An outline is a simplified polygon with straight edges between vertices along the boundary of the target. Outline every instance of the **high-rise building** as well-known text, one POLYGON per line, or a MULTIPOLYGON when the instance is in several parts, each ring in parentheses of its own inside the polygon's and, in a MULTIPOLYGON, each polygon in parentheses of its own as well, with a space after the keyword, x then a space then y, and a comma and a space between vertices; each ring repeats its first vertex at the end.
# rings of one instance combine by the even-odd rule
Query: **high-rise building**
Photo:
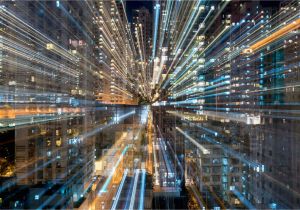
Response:
POLYGON ((141 65, 143 66, 142 70, 142 74, 145 78, 145 82, 149 83, 152 81, 153 71, 150 64, 150 61, 152 53, 152 49, 153 19, 150 12, 147 8, 143 7, 142 8, 134 10, 133 15, 133 21, 132 25, 134 34, 134 41, 136 46, 139 59, 142 64, 141 65))
POLYGON ((91 103, 89 109, 83 108, 89 101, 95 99, 94 92, 98 82, 89 82, 93 78, 92 55, 88 52, 92 51, 93 37, 87 31, 92 28, 91 20, 93 15, 88 9, 88 5, 77 2, 47 1, 37 3, 32 1, 20 1, 16 2, 6 2, 1 9, 2 18, 11 20, 3 28, 2 32, 3 53, 2 62, 6 71, 0 73, 5 75, 6 79, 1 82, 1 86, 8 90, 8 97, 4 102, 15 108, 11 119, 15 121, 8 126, 14 126, 15 132, 15 164, 16 184, 29 187, 29 204, 33 208, 57 205, 69 207, 78 201, 87 188, 91 180, 94 169, 94 137, 83 138, 79 136, 93 127, 93 107, 91 103), (51 197, 45 190, 46 185, 51 189, 55 189, 51 197), (15 105, 9 103, 14 100, 15 105))
POLYGON ((300 105, 299 40, 300 20, 300 0, 259 1, 161 0, 138 3, 145 6, 133 11, 129 2, 127 10, 133 12, 133 22, 129 24, 126 15, 126 0, 64 1, 9 0, 0 2, 0 208, 67 209, 216 209, 300 209, 300 203, 300 105), (139 97, 139 102, 150 106, 136 106, 139 97), (153 11, 147 9, 152 3, 153 11))
POLYGON ((103 89, 98 94, 98 100, 104 103, 121 104, 135 104, 136 102, 133 98, 133 94, 128 91, 127 88, 133 88, 133 80, 132 75, 134 71, 134 52, 132 44, 130 40, 131 35, 128 29, 127 19, 124 18, 124 7, 119 1, 118 5, 115 1, 99 1, 96 5, 96 9, 95 14, 99 14, 100 16, 93 20, 96 30, 98 31, 96 39, 96 55, 100 66, 99 70, 104 84, 103 89))
POLYGON ((149 9, 142 7, 142 8, 134 10, 133 13, 133 25, 135 34, 138 34, 140 44, 143 49, 141 49, 143 54, 143 58, 147 63, 149 60, 152 52, 151 51, 152 40, 153 22, 149 9))
POLYGON ((296 67, 298 40, 297 32, 299 28, 296 12, 300 2, 292 1, 280 1, 274 2, 258 1, 206 2, 205 4, 195 1, 177 2, 161 4, 160 29, 167 27, 165 31, 160 30, 159 40, 157 41, 158 57, 167 49, 168 62, 166 64, 168 77, 159 78, 161 101, 157 103, 160 109, 166 110, 182 120, 177 124, 179 133, 186 137, 186 177, 192 188, 196 185, 202 196, 210 195, 207 204, 208 206, 225 208, 290 208, 298 206, 297 201, 299 186, 296 180, 299 174, 296 169, 296 162, 297 156, 294 152, 298 145, 295 141, 295 135, 290 133, 289 129, 297 128, 297 117, 294 112, 295 101, 296 81, 296 67), (202 116, 203 120, 195 122, 196 116, 202 116), (195 116, 191 119, 189 115, 195 116))
POLYGON ((83 197, 90 187, 94 173, 95 145, 95 131, 99 122, 99 109, 95 109, 97 99, 108 103, 121 104, 135 104, 137 99, 127 90, 133 87, 130 80, 131 72, 135 69, 132 49, 128 40, 129 32, 121 20, 115 1, 80 2, 76 1, 7 1, 0 3, 1 30, 0 34, 1 52, 0 64, 1 108, 1 129, 14 129, 15 137, 15 172, 16 178, 13 185, 9 184, 2 188, 1 192, 11 186, 17 187, 15 191, 27 189, 28 201, 19 201, 19 205, 32 208, 47 208, 53 206, 60 208, 72 208, 80 203, 83 197), (107 95, 102 100, 98 94, 106 91, 107 95), (111 15, 107 20, 102 12, 107 12, 111 15), (4 113, 2 106, 6 107, 4 113))

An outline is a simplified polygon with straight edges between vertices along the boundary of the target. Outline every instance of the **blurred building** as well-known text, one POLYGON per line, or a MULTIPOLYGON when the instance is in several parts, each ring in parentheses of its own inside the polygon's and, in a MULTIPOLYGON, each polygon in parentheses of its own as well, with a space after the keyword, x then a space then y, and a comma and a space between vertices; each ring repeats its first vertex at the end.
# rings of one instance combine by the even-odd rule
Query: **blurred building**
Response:
POLYGON ((152 46, 153 24, 153 18, 150 12, 147 8, 143 7, 133 11, 133 21, 132 26, 134 34, 134 40, 136 47, 137 48, 140 62, 142 62, 144 66, 143 70, 142 74, 144 74, 146 82, 148 82, 148 83, 152 81, 153 71, 150 65, 150 61, 152 53, 152 46))
MULTIPOLYGON (((74 1, 69 2, 63 1, 7 1, 1 3, 1 40, 0 103, 1 130, 7 130, 14 129, 15 137, 15 178, 16 192, 27 188, 26 194, 27 198, 15 205, 33 208, 47 208, 53 206, 60 208, 71 208, 79 205, 90 187, 94 173, 95 145, 95 136, 89 134, 102 124, 106 124, 110 120, 108 116, 102 114, 104 110, 96 108, 96 100, 106 103, 123 104, 133 104, 137 101, 127 88, 133 88, 130 79, 134 66, 133 53, 129 45, 128 32, 124 23, 120 21, 120 16, 115 1, 84 2, 74 1), (107 9, 113 18, 97 22, 104 17, 103 11, 107 9), (101 23, 109 27, 109 31, 100 28, 101 23), (108 38, 109 47, 105 48, 107 44, 104 38, 108 38), (98 11, 90 8, 98 8, 98 11)), ((3 190, 10 189, 11 184, 5 185, 3 190)), ((11 198, 17 201, 18 196, 11 198)))
MULTIPOLYGON (((192 189, 204 207, 237 208, 282 208, 286 209, 299 207, 299 190, 296 151, 299 145, 296 141, 298 118, 296 101, 300 91, 295 87, 298 82, 297 66, 299 37, 297 36, 299 29, 297 15, 299 1, 280 1, 276 2, 256 1, 208 2, 204 5, 198 2, 188 1, 177 7, 169 3, 161 4, 161 16, 160 27, 162 29, 169 16, 171 21, 165 32, 161 31, 158 42, 163 42, 164 47, 157 54, 162 54, 166 47, 170 60, 165 64, 170 71, 168 77, 163 78, 161 97, 156 106, 182 120, 175 125, 182 131, 176 133, 185 137, 185 172, 187 186, 192 189), (196 116, 204 118, 199 120, 196 116)), ((166 123, 161 125, 161 130, 170 126, 166 123)), ((159 118, 166 117, 163 111, 159 118)))
POLYGON ((108 1, 100 1, 96 3, 96 8, 95 12, 96 18, 92 21, 97 31, 96 42, 96 57, 99 63, 99 72, 102 79, 102 83, 104 83, 103 89, 99 91, 97 100, 104 103, 115 104, 135 104, 137 103, 132 93, 127 90, 130 89, 134 89, 134 79, 132 76, 135 71, 135 60, 133 47, 130 38, 131 36, 127 21, 124 16, 125 12, 122 2, 108 1))
POLYGON ((4 47, 2 60, 2 66, 7 70, 1 73, 1 85, 8 93, 2 103, 14 108, 8 116, 7 127, 15 127, 15 172, 17 186, 29 187, 27 205, 35 208, 48 206, 69 207, 76 203, 87 189, 92 177, 94 169, 94 137, 83 138, 79 136, 94 128, 94 108, 95 92, 99 87, 100 78, 95 80, 95 69, 91 52, 93 51, 93 35, 88 31, 92 29, 92 15, 87 5, 79 2, 46 1, 44 2, 19 1, 15 2, 4 2, 1 13, 2 17, 8 20, 2 29, 2 42, 4 47), (47 192, 47 188, 51 189, 51 196, 47 192))

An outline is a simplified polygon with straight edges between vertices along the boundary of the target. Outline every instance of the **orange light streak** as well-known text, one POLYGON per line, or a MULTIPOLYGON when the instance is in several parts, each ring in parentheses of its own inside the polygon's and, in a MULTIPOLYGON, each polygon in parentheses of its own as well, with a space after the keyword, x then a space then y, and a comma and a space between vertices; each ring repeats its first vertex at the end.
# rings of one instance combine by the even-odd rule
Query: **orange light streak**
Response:
POLYGON ((85 109, 83 108, 71 108, 67 107, 57 108, 39 107, 21 108, 14 109, 16 108, 11 108, 3 107, 5 108, 0 108, 0 119, 14 119, 19 116, 37 115, 40 114, 47 114, 66 113, 80 113, 85 112, 85 109))
POLYGON ((254 52, 270 43, 271 43, 287 34, 292 31, 297 29, 300 28, 300 18, 292 22, 280 29, 273 33, 269 36, 263 39, 252 45, 247 49, 243 52, 254 52))

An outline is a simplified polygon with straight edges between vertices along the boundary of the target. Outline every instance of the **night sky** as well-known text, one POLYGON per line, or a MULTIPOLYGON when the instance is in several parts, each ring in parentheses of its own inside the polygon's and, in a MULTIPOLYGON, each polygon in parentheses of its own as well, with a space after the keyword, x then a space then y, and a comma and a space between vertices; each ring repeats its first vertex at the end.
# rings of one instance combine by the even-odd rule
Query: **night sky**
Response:
POLYGON ((152 13, 153 9, 153 1, 149 0, 126 0, 126 8, 128 17, 128 21, 131 22, 132 22, 132 11, 136 9, 138 9, 142 7, 145 7, 149 9, 150 13, 152 13))

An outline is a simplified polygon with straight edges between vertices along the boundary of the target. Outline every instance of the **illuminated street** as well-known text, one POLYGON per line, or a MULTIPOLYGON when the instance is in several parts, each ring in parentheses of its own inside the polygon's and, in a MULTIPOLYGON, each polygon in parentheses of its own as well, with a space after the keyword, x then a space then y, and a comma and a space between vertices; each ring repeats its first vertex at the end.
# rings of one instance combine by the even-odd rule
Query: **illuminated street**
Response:
POLYGON ((0 209, 73 209, 77 210, 162 209, 300 209, 300 0, 0 0, 0 209))

